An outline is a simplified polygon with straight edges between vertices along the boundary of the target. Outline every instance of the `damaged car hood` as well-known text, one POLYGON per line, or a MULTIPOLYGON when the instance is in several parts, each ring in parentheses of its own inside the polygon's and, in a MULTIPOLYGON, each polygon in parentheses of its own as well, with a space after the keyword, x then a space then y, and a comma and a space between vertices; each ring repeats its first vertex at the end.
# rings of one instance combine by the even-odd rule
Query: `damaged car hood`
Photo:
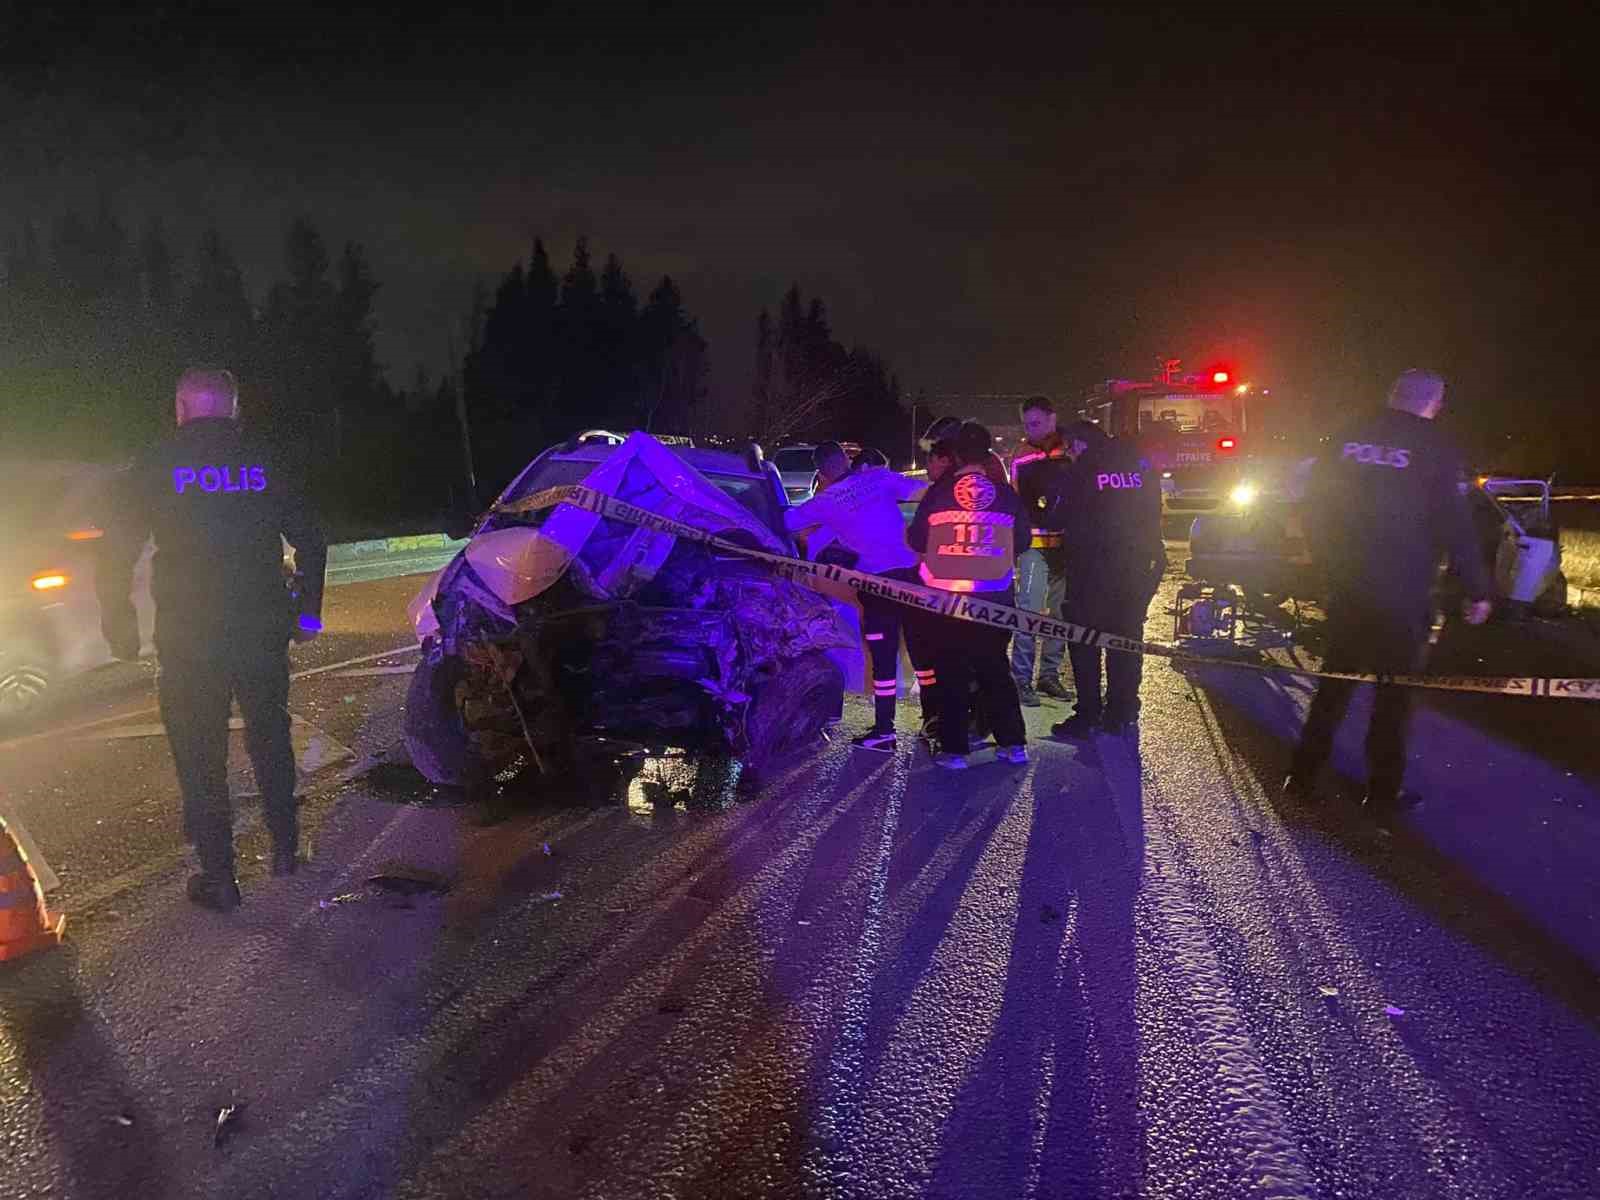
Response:
MULTIPOLYGON (((653 578, 677 541, 672 535, 614 521, 572 504, 559 504, 544 512, 492 515, 454 562, 436 575, 407 608, 419 641, 439 633, 436 603, 441 589, 464 591, 484 609, 510 623, 514 606, 536 598, 571 571, 578 589, 597 602, 627 599, 653 578)), ((583 479, 583 486, 751 547, 781 554, 791 552, 772 531, 677 455, 646 433, 635 432, 583 479)))

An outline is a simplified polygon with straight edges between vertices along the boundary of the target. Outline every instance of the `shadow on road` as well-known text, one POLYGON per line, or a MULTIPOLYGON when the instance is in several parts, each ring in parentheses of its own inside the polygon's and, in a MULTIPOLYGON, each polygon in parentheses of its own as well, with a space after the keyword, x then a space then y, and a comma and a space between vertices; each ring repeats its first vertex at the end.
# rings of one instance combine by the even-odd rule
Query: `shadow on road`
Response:
MULTIPOLYGON (((1560 913, 1586 913, 1589 878, 1526 867, 1527 844, 1538 839, 1530 827, 1537 824, 1518 796, 1476 796, 1470 768, 1463 769, 1457 792, 1433 795, 1425 812, 1380 829, 1359 806, 1360 787, 1354 785, 1312 807, 1284 801, 1277 793, 1300 721, 1293 695, 1305 683, 1217 669, 1189 673, 1192 685, 1205 695, 1215 716, 1217 732, 1234 761, 1252 774, 1270 805, 1286 829, 1315 832, 1447 930, 1480 946, 1543 992, 1559 999, 1592 1024, 1600 1024, 1600 972, 1580 948, 1581 938, 1560 936, 1560 913), (1475 845, 1450 851, 1438 832, 1471 817, 1475 845), (1438 827, 1430 837, 1428 820, 1438 827)), ((1443 757, 1447 749, 1414 737, 1413 752, 1443 757)), ((1371 706, 1358 700, 1349 719, 1364 722, 1371 706)), ((1349 908, 1350 898, 1328 894, 1325 901, 1342 910, 1349 908)), ((1359 912, 1347 912, 1353 928, 1361 925, 1359 912)))
POLYGON ((971 1072, 945 1125, 941 1148, 928 1196, 954 1197, 988 1195, 1140 1194, 1145 1155, 1137 1117, 1138 1095, 1134 910, 1144 858, 1141 764, 1136 747, 1111 746, 1085 764, 1103 767, 1103 781, 1075 769, 1065 787, 1039 773, 1021 877, 1002 1006, 981 1059, 971 1072))
MULTIPOLYGON (((812 1121, 805 1076, 811 1056, 791 1047, 792 1004, 838 954, 833 895, 877 831, 887 761, 874 773, 838 756, 801 763, 774 782, 756 821, 731 813, 532 810, 490 830, 460 831, 458 886, 446 904, 446 920, 424 944, 395 948, 394 971, 415 975, 419 1002, 405 1017, 408 1032, 431 1046, 422 1070, 392 1081, 383 1138, 366 1149, 366 1170, 333 1195, 356 1197, 406 1181, 461 1195, 449 1144, 465 1140, 493 1161, 472 1179, 473 1195, 565 1196, 618 1169, 634 1138, 648 1138, 649 1154, 665 1150, 661 1133, 698 1109, 694 1122, 704 1150, 686 1194, 756 1195, 762 1178, 798 1176, 812 1121), (573 885, 541 839, 557 840, 551 822, 559 826, 561 858, 607 865, 573 885), (747 1012, 735 1039, 704 1045, 732 1011, 747 1012), (540 902, 559 886, 576 887, 571 913, 540 902), (795 914, 766 911, 772 895, 795 897, 795 914), (724 1093, 731 1102, 705 1110, 705 1097, 724 1093), (759 1094, 759 1108, 731 1099, 759 1094)), ((466 813, 434 810, 429 820, 466 824, 466 813)), ((343 1140, 327 1148, 329 1167, 352 1150, 343 1140)))
POLYGON ((47 1163, 57 1163, 69 1196, 110 1200, 175 1195, 167 1156, 156 1129, 156 1114, 133 1090, 104 1026, 84 1000, 74 949, 69 944, 0 969, 0 1066, 13 1053, 27 1095, 8 1098, 0 1129, 8 1140, 28 1137, 34 1130, 49 1141, 37 1154, 18 1152, 0 1173, 0 1192, 31 1195, 42 1180, 36 1175, 29 1184, 9 1174, 38 1171, 47 1163), (38 1123, 25 1132, 23 1115, 36 1106, 38 1123))

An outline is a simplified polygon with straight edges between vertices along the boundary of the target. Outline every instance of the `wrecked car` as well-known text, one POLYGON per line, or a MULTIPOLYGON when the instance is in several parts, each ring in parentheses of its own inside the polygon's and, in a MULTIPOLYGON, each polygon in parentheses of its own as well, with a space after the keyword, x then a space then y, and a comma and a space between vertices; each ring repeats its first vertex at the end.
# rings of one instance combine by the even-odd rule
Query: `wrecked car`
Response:
POLYGON ((472 787, 524 759, 546 776, 575 773, 595 747, 685 751, 737 761, 748 779, 810 742, 842 714, 843 690, 860 643, 834 602, 782 577, 761 562, 564 503, 528 508, 526 501, 553 487, 578 484, 746 547, 792 556, 795 548, 782 523, 787 502, 779 473, 755 445, 737 451, 663 443, 645 433, 620 437, 595 430, 542 453, 512 482, 457 556, 412 603, 409 612, 423 651, 408 694, 404 735, 415 766, 433 783, 472 787))

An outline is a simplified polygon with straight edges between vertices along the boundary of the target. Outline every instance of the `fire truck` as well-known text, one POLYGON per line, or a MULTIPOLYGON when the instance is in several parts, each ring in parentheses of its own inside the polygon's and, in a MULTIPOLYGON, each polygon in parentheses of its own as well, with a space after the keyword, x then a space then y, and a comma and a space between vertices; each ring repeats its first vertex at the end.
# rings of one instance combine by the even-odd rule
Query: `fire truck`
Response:
POLYGON ((1247 450, 1249 385, 1236 382, 1230 369, 1220 366, 1202 372, 1184 372, 1178 359, 1161 359, 1156 377, 1150 380, 1109 380, 1092 389, 1081 408, 1082 416, 1099 424, 1110 436, 1136 440, 1160 474, 1164 516, 1175 518, 1205 513, 1225 505, 1237 488, 1248 487, 1246 467, 1252 456, 1247 450))

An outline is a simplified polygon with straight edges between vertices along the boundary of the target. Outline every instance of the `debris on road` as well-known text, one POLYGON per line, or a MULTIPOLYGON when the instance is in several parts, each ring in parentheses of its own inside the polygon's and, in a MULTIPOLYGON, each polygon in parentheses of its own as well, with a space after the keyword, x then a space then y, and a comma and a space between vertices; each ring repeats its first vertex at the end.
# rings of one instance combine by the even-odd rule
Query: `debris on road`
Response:
POLYGON ((1397 1019, 1406 1016, 1406 1010, 1393 1005, 1387 1005, 1384 1010, 1386 1015, 1392 1018, 1397 1019))
POLYGON ((360 892, 346 892, 327 899, 318 899, 319 909, 326 910, 340 904, 354 902, 364 898, 360 892))
POLYGON ((237 1123, 242 1114, 243 1104, 235 1103, 222 1108, 217 1115, 214 1133, 214 1146, 220 1147, 225 1137, 237 1123))
POLYGON ((537 898, 540 902, 549 902, 560 901, 563 897, 563 893, 558 890, 540 894, 537 898))
POLYGON ((1324 985, 1319 988, 1319 992, 1322 997, 1326 999, 1334 999, 1338 998, 1340 994, 1338 989, 1334 987, 1324 985))
POLYGON ((407 896, 429 893, 442 894, 450 890, 452 885, 449 878, 437 872, 397 862, 383 864, 378 872, 368 877, 367 882, 385 890, 407 896))
POLYGON ((119 1114, 111 1118, 117 1124, 124 1127, 130 1127, 134 1124, 134 1120, 125 1114, 119 1114))

